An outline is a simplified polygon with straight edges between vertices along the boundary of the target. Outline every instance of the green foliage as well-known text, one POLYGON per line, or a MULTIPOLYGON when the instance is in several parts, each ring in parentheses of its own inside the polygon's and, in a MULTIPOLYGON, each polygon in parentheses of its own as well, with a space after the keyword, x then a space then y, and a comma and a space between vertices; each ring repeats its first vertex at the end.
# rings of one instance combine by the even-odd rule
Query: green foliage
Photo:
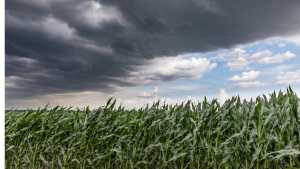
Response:
POLYGON ((300 138, 300 100, 289 87, 286 93, 270 94, 270 99, 264 96, 248 102, 237 97, 229 98, 222 106, 215 100, 209 102, 205 99, 203 103, 195 104, 189 101, 185 104, 171 106, 165 104, 159 108, 159 102, 137 110, 126 110, 122 107, 114 108, 116 102, 109 98, 107 105, 91 111, 87 106, 84 112, 76 111, 62 107, 56 107, 47 111, 47 106, 36 111, 30 110, 25 113, 7 111, 5 118, 5 156, 6 168, 56 168, 81 168, 85 169, 96 168, 178 168, 248 168, 300 168, 299 156, 300 152, 299 142, 300 138))

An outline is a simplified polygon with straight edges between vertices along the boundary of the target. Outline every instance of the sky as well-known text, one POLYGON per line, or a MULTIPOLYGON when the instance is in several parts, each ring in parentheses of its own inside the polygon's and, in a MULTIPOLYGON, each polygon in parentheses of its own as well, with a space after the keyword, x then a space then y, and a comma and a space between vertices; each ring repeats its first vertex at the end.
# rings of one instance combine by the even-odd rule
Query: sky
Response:
POLYGON ((189 100, 195 102, 202 101, 206 96, 209 101, 215 98, 222 103, 227 99, 238 95, 243 99, 249 100, 263 94, 267 95, 274 92, 285 91, 289 84, 296 93, 300 93, 300 1, 290 1, 274 0, 270 1, 252 0, 246 1, 226 0, 96 0, 92 1, 72 0, 10 0, 5 2, 5 109, 17 108, 22 109, 36 109, 49 103, 51 107, 59 106, 84 108, 88 106, 93 109, 105 105, 108 99, 112 97, 117 100, 117 105, 121 104, 129 109, 141 107, 159 101, 174 105, 189 100))

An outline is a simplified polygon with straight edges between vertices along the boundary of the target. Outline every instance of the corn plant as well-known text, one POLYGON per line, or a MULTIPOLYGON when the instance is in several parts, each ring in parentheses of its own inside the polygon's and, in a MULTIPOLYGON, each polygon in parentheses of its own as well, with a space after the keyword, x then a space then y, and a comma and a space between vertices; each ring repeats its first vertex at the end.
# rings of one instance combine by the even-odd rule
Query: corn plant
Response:
POLYGON ((162 104, 158 102, 139 109, 125 110, 123 106, 115 107, 116 100, 109 99, 106 105, 94 110, 87 108, 83 111, 58 106, 50 110, 48 106, 35 110, 20 113, 16 111, 6 111, 5 118, 5 165, 6 169, 19 168, 57 168, 70 169, 76 168, 80 169, 101 168, 105 169, 116 168, 146 168, 183 169, 190 168, 201 169, 214 168, 235 169, 242 168, 249 169, 274 168, 278 169, 285 168, 300 168, 300 149, 299 145, 300 139, 300 100, 289 86, 286 93, 280 91, 278 95, 274 92, 270 95, 269 99, 264 95, 248 101, 239 99, 239 96, 230 98, 222 105, 215 99, 209 102, 205 98, 203 102, 195 104, 190 101, 184 103, 173 105, 162 104))

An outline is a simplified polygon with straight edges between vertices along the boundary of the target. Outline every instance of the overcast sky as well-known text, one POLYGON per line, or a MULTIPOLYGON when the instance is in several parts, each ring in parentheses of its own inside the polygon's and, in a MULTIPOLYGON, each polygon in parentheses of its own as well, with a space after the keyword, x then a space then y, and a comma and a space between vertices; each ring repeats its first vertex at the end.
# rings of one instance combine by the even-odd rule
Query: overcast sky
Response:
POLYGON ((53 107, 57 105, 63 106, 86 107, 96 108, 105 104, 110 97, 114 97, 127 108, 138 108, 148 103, 159 100, 165 101, 170 104, 180 103, 190 98, 193 102, 202 101, 205 95, 209 99, 218 98, 220 102, 224 102, 228 97, 239 95, 245 99, 286 89, 290 83, 295 92, 300 93, 300 1, 264 0, 249 0, 245 1, 227 0, 116 0, 83 1, 79 0, 10 0, 5 2, 5 108, 9 109, 13 107, 21 109, 31 108, 35 109, 48 103, 53 107))

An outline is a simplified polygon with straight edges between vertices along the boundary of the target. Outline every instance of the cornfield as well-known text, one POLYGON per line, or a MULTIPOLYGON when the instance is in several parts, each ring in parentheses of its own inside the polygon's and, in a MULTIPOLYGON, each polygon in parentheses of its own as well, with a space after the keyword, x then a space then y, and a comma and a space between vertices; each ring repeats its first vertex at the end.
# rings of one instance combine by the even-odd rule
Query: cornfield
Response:
POLYGON ((30 110, 25 113, 6 111, 5 120, 5 168, 78 168, 82 169, 101 168, 105 169, 116 168, 143 168, 147 169, 162 168, 169 169, 178 168, 182 169, 191 168, 199 169, 216 168, 236 169, 241 168, 251 169, 274 168, 278 169, 289 168, 300 168, 300 149, 299 145, 300 137, 300 100, 289 86, 287 92, 271 93, 269 99, 264 95, 248 101, 241 100, 239 96, 228 99, 222 106, 215 98, 209 103, 205 97, 203 102, 195 104, 190 101, 175 106, 155 103, 151 106, 146 106, 137 110, 125 110, 122 106, 115 108, 116 101, 109 99, 107 105, 94 110, 87 108, 83 111, 58 106, 50 110, 47 106, 36 111, 30 110))

